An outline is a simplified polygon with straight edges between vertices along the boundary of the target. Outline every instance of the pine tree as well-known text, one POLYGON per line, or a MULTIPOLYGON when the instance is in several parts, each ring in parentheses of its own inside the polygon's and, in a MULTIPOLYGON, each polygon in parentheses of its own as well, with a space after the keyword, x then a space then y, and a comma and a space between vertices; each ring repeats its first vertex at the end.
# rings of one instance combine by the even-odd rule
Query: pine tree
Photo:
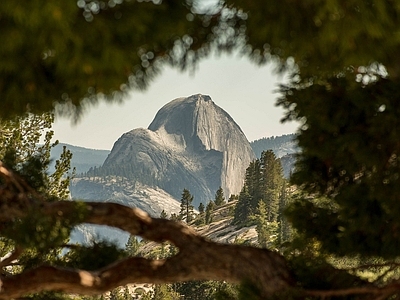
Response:
POLYGON ((161 213, 160 214, 160 218, 165 219, 169 218, 168 217, 168 216, 164 209, 163 209, 161 213))
POLYGON ((169 219, 172 220, 173 220, 175 221, 180 220, 179 214, 178 216, 176 213, 173 213, 171 214, 169 219))
POLYGON ((215 200, 214 201, 216 206, 220 206, 224 204, 225 203, 225 199, 224 194, 222 187, 218 187, 220 188, 216 191, 215 198, 215 200))
POLYGON ((267 248, 269 240, 270 240, 270 236, 268 228, 267 206, 263 200, 260 200, 259 203, 256 213, 254 217, 256 222, 256 226, 258 245, 262 248, 267 248))
POLYGON ((209 201, 206 207, 205 216, 205 222, 206 224, 210 224, 213 220, 212 219, 212 213, 214 209, 215 205, 216 204, 212 201, 209 201))
POLYGON ((185 189, 184 189, 182 193, 181 202, 181 206, 180 204, 181 209, 179 215, 180 219, 186 221, 186 223, 190 223, 193 219, 194 213, 194 208, 192 204, 193 200, 193 196, 191 195, 189 190, 185 189))
POLYGON ((260 200, 258 205, 257 210, 254 216, 251 216, 255 219, 258 243, 261 248, 269 248, 277 246, 278 238, 278 223, 275 221, 271 222, 268 220, 267 207, 266 203, 262 200, 260 200))
POLYGON ((196 217, 196 220, 195 225, 199 226, 204 224, 205 222, 205 208, 203 203, 201 202, 199 205, 198 209, 199 213, 196 217))
POLYGON ((279 195, 281 192, 281 188, 283 181, 283 170, 279 159, 275 155, 272 150, 267 150, 262 153, 260 161, 262 172, 262 198, 267 205, 268 222, 275 222, 278 220, 279 210, 279 195))
POLYGON ((235 207, 234 216, 232 223, 238 225, 245 225, 250 219, 251 214, 252 216, 253 210, 251 207, 252 202, 253 198, 250 194, 248 190, 246 184, 242 189, 239 195, 239 199, 235 207))
POLYGON ((199 214, 203 214, 205 209, 204 204, 201 202, 199 205, 198 209, 199 213, 199 214))
POLYGON ((279 243, 281 244, 290 240, 291 236, 291 227, 284 213, 284 212, 290 203, 291 201, 290 188, 286 180, 284 180, 282 185, 281 192, 279 196, 279 215, 278 219, 279 227, 279 243))
POLYGON ((135 256, 138 254, 140 246, 140 242, 136 236, 132 235, 131 234, 125 246, 125 249, 129 256, 135 256))
MULTIPOLYGON (((261 163, 258 159, 251 162, 246 170, 245 184, 247 191, 251 196, 250 208, 250 212, 253 214, 258 204, 258 201, 263 198, 262 174, 261 163)), ((240 200, 240 194, 239 197, 240 200)))
POLYGON ((277 222, 280 217, 281 210, 280 206, 279 197, 282 190, 282 185, 284 180, 283 175, 283 170, 279 159, 275 155, 272 150, 262 152, 261 158, 251 162, 246 170, 246 174, 244 186, 238 198, 238 202, 235 208, 234 218, 233 223, 242 225, 250 223, 258 208, 261 198, 266 204, 266 209, 267 217, 269 222, 277 222))

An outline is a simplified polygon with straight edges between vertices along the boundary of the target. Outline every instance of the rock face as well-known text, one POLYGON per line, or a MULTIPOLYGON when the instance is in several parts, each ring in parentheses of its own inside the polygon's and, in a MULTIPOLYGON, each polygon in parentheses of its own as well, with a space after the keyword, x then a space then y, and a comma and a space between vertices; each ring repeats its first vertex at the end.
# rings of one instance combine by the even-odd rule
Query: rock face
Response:
POLYGON ((135 129, 122 135, 115 144, 111 152, 105 161, 102 168, 111 174, 134 178, 144 184, 161 188, 178 200, 184 188, 189 189, 194 198, 195 207, 201 202, 205 203, 214 198, 216 190, 221 186, 227 198, 231 194, 238 194, 242 188, 245 171, 251 160, 255 159, 254 153, 247 139, 240 128, 228 114, 214 103, 209 96, 198 94, 185 98, 179 98, 170 102, 160 109, 148 129, 135 129))

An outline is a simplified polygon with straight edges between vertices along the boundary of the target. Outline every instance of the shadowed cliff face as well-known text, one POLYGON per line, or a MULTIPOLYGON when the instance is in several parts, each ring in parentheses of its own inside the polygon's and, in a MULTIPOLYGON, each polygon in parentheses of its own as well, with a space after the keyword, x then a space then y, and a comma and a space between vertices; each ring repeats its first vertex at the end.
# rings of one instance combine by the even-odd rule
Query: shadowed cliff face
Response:
POLYGON ((194 197, 196 207, 200 202, 206 202, 214 198, 216 191, 221 185, 226 196, 239 193, 242 186, 246 168, 255 157, 249 143, 240 128, 228 114, 214 103, 209 96, 197 94, 186 98, 179 98, 170 102, 160 109, 148 129, 135 129, 123 135, 115 144, 103 167, 112 168, 118 172, 118 166, 131 169, 137 172, 138 177, 144 184, 155 185, 163 189, 179 200, 183 189, 188 188, 194 197))

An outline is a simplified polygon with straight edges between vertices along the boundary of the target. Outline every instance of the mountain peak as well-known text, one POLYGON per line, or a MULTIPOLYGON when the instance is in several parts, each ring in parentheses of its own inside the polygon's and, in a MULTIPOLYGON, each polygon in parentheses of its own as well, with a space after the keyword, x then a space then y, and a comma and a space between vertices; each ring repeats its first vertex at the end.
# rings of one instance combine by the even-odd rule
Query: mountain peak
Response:
POLYGON ((155 132, 161 130, 171 135, 180 136, 186 143, 187 150, 195 152, 214 149, 219 151, 225 148, 226 143, 230 138, 226 135, 232 130, 241 136, 242 142, 248 142, 242 131, 229 114, 222 109, 213 102, 209 95, 196 94, 185 98, 178 98, 168 103, 161 108, 156 115, 153 121, 149 126, 148 129, 155 132))
POLYGON ((221 186, 227 196, 239 193, 242 186, 246 168, 255 155, 247 139, 241 130, 228 113, 214 103, 210 96, 199 94, 175 99, 165 105, 160 109, 147 129, 135 129, 123 135, 115 144, 103 167, 120 171, 126 169, 125 174, 135 170, 135 179, 143 181, 142 183, 157 186, 179 199, 184 188, 189 189, 194 196, 196 204, 205 203, 214 198, 216 190, 221 186))

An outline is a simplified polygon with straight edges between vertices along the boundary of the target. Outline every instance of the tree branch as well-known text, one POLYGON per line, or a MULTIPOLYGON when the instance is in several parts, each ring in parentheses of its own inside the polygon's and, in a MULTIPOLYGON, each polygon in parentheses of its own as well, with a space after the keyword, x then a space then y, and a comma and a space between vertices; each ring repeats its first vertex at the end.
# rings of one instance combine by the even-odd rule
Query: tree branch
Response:
MULTIPOLYGON (((154 260, 138 257, 129 258, 117 261, 99 270, 89 271, 52 266, 39 266, 16 275, 2 277, 0 283, 0 299, 10 299, 22 297, 27 294, 45 291, 60 291, 73 294, 99 294, 128 283, 168 283, 192 280, 221 280, 235 283, 250 281, 259 288, 262 298, 269 298, 276 293, 284 292, 295 287, 295 282, 284 258, 277 253, 270 250, 231 244, 221 244, 210 241, 199 235, 191 228, 182 223, 164 219, 152 218, 141 210, 112 203, 90 202, 85 204, 86 211, 80 222, 101 225, 108 225, 159 243, 169 241, 179 248, 179 253, 170 258, 162 260, 154 260)), ((46 202, 41 195, 25 184, 23 180, 11 172, 0 163, 0 177, 5 178, 5 185, 0 187, 1 207, 6 208, 0 212, 0 221, 10 221, 16 218, 27 216, 28 206, 33 206, 43 214, 59 218, 76 219, 77 203, 73 201, 46 202)), ((298 290, 299 295, 322 298, 329 297, 355 295, 369 295, 380 299, 400 292, 400 284, 396 281, 383 287, 369 285, 345 289, 327 290, 298 290)), ((18 256, 20 252, 17 247, 15 252, 0 265, 3 265, 18 256)))
POLYGON ((23 251, 23 249, 22 248, 17 246, 11 254, 7 257, 0 261, 0 268, 2 268, 11 264, 11 263, 19 258, 23 251))
MULTIPOLYGON (((152 260, 136 257, 116 262, 100 270, 91 272, 46 266, 41 266, 14 276, 3 278, 0 299, 9 299, 22 296, 29 293, 47 290, 59 290, 67 293, 88 294, 101 293, 121 285, 132 283, 167 283, 191 280, 223 280, 236 283, 247 280, 253 282, 261 291, 263 296, 267 297, 277 292, 282 291, 292 286, 293 282, 290 272, 283 257, 277 253, 264 249, 234 245, 221 244, 209 241, 197 234, 194 230, 182 223, 163 219, 151 218, 147 213, 135 208, 131 208, 112 203, 87 203, 87 215, 81 222, 116 227, 149 240, 158 242, 169 241, 179 248, 179 254, 165 260, 152 260)), ((51 203, 44 203, 41 212, 51 215, 66 218, 73 217, 76 212, 76 203, 71 201, 62 201, 51 203)))

